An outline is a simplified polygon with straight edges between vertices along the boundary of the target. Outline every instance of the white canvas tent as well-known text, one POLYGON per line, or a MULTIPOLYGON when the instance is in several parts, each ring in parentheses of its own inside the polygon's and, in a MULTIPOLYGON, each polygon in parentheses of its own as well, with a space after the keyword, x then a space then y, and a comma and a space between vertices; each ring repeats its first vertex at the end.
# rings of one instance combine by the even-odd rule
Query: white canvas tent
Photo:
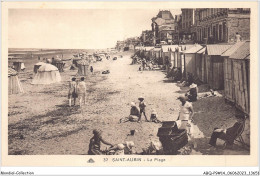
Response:
POLYGON ((37 72, 33 80, 32 79, 32 84, 49 84, 59 82, 61 81, 61 77, 58 68, 50 64, 45 64, 41 66, 40 67, 37 72))
POLYGON ((47 63, 41 62, 39 62, 35 64, 34 67, 34 73, 37 73, 38 69, 43 65, 47 63))

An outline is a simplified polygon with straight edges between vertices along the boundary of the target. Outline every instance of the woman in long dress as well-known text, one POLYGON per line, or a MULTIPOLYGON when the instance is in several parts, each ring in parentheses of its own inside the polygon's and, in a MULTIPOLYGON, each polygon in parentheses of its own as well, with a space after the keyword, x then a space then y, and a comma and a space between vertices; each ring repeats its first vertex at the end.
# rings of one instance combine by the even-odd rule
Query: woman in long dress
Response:
POLYGON ((69 91, 68 96, 69 102, 69 106, 71 106, 72 98, 74 99, 74 106, 76 101, 77 95, 77 87, 76 78, 74 77, 73 76, 72 80, 69 85, 69 91))

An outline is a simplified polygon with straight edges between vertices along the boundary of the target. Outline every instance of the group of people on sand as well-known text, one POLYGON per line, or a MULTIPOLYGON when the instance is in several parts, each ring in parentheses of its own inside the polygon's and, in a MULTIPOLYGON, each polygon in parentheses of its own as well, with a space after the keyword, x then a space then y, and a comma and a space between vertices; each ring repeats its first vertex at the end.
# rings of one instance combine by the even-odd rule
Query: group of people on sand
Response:
POLYGON ((101 155, 108 154, 112 151, 114 151, 114 153, 112 154, 117 155, 132 154, 134 153, 133 149, 134 145, 134 142, 132 141, 127 141, 123 143, 117 144, 113 144, 109 142, 106 141, 102 135, 102 131, 97 129, 94 129, 93 132, 93 136, 90 140, 88 154, 91 155, 101 155), (101 143, 102 143, 111 147, 105 151, 102 151, 101 148, 101 143))
POLYGON ((162 121, 159 121, 157 117, 157 113, 155 109, 153 109, 151 113, 150 119, 149 121, 146 115, 146 106, 147 106, 144 100, 144 98, 145 97, 141 96, 137 99, 139 100, 139 104, 138 108, 135 102, 131 102, 130 105, 131 105, 130 114, 129 116, 123 119, 120 119, 120 123, 129 121, 133 122, 137 122, 140 123, 142 115, 145 117, 145 121, 148 122, 152 122, 159 123, 162 121))
POLYGON ((79 104, 81 108, 82 104, 82 103, 86 104, 86 87, 85 78, 83 77, 82 76, 78 82, 76 78, 77 77, 73 77, 70 83, 69 84, 69 90, 68 94, 69 104, 70 108, 72 105, 72 100, 74 100, 73 104, 75 107, 77 97, 79 100, 79 104))
POLYGON ((102 131, 97 129, 94 129, 93 132, 93 136, 90 140, 88 154, 91 155, 123 155, 140 154, 147 155, 158 154, 156 155, 164 153, 162 152, 162 148, 163 150, 161 143, 157 141, 151 141, 148 147, 141 149, 144 150, 140 153, 137 153, 134 148, 135 148, 135 145, 133 141, 126 141, 122 143, 117 144, 113 144, 105 140, 103 136, 102 135, 102 131), (110 147, 105 150, 101 150, 101 145, 102 143, 109 146, 110 147))

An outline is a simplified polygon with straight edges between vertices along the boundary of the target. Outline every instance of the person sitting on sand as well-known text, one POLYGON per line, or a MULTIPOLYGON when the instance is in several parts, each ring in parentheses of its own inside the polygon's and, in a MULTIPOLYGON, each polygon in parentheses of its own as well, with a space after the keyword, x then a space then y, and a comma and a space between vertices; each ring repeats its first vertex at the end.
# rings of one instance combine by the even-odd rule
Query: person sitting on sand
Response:
POLYGON ((77 86, 76 79, 77 78, 73 77, 71 82, 69 84, 69 91, 68 96, 69 102, 69 106, 71 106, 72 97, 74 100, 74 106, 75 104, 77 96, 78 98, 77 91, 77 86))
POLYGON ((84 77, 81 77, 81 81, 79 82, 77 88, 78 86, 78 91, 77 89, 79 101, 80 107, 82 106, 82 102, 83 100, 85 105, 86 103, 86 84, 84 80, 84 77))
POLYGON ((196 84, 192 83, 190 86, 190 88, 185 95, 187 97, 188 101, 192 102, 197 101, 198 92, 198 88, 196 84))
POLYGON ((161 121, 157 119, 157 113, 155 109, 153 109, 151 113, 150 121, 156 123, 161 123, 161 121))
POLYGON ((131 102, 131 106, 129 118, 130 121, 137 121, 140 117, 141 116, 140 111, 134 102, 131 102))
POLYGON ((110 143, 103 139, 102 134, 103 133, 99 130, 95 129, 93 131, 94 136, 90 139, 88 154, 91 155, 102 155, 105 153, 103 152, 102 152, 100 148, 101 146, 101 141, 103 144, 110 145, 112 148, 113 144, 110 143))

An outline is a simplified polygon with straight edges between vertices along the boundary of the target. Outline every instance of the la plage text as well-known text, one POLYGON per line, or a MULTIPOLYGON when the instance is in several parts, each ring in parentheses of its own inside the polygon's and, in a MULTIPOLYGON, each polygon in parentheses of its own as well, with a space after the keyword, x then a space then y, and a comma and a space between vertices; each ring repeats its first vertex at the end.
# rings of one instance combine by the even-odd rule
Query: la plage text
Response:
POLYGON ((142 162, 140 161, 149 162, 163 162, 167 161, 165 159, 157 158, 112 158, 112 162, 142 162))

